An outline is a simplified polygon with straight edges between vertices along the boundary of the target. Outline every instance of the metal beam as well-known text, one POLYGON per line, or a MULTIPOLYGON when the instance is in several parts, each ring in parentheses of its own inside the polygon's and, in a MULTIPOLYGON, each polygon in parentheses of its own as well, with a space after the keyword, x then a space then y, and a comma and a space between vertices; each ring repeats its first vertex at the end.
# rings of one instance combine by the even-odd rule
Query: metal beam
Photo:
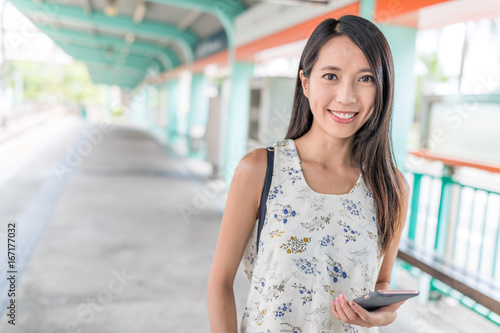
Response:
MULTIPOLYGON (((74 58, 85 62, 87 64, 93 66, 98 66, 106 68, 112 68, 119 73, 121 70, 134 71, 136 72, 136 84, 139 84, 143 79, 145 75, 146 70, 149 66, 133 64, 128 63, 128 61, 122 64, 116 62, 112 60, 107 60, 99 54, 95 54, 91 53, 86 54, 78 51, 76 51, 70 48, 69 50, 64 50, 71 55, 75 51, 78 55, 77 59, 76 57, 74 58)), ((134 74, 131 73, 130 76, 134 74)))
POLYGON ((130 54, 128 48, 127 50, 125 46, 121 49, 115 49, 111 47, 89 48, 85 46, 80 45, 76 43, 66 43, 58 40, 58 45, 77 59, 80 54, 87 54, 92 53, 121 64, 126 63, 124 62, 145 66, 149 64, 150 67, 153 64, 158 66, 161 72, 166 69, 163 65, 162 62, 155 58, 144 55, 130 54))
POLYGON ((89 71, 91 70, 95 71, 104 72, 127 72, 126 76, 137 77, 142 76, 146 73, 143 69, 139 69, 133 66, 129 65, 121 65, 113 64, 113 65, 100 62, 85 61, 86 64, 89 71))
POLYGON ((146 72, 147 68, 153 65, 159 65, 158 61, 153 58, 135 55, 131 55, 123 54, 110 50, 94 49, 82 46, 75 45, 63 43, 57 44, 65 51, 69 53, 73 57, 78 60, 82 56, 94 55, 100 57, 103 63, 107 63, 124 64, 124 63, 137 65, 140 66, 144 66, 142 71, 146 72))
POLYGON ((103 80, 108 80, 114 82, 119 82, 132 85, 133 84, 139 81, 137 78, 129 78, 117 76, 111 76, 107 75, 104 73, 101 74, 97 73, 92 73, 90 74, 92 79, 103 80))
POLYGON ((23 12, 38 14, 34 23, 37 24, 43 23, 50 19, 60 21, 66 20, 71 23, 75 22, 89 24, 99 28, 108 29, 124 33, 129 32, 133 33, 137 36, 143 36, 147 38, 170 39, 179 44, 185 54, 187 62, 192 62, 194 58, 194 49, 197 42, 199 41, 197 36, 188 31, 181 31, 177 27, 154 22, 144 21, 139 24, 135 24, 133 20, 129 17, 119 15, 111 18, 107 16, 102 12, 95 11, 90 14, 83 13, 81 9, 77 7, 61 5, 56 3, 45 3, 37 4, 29 0, 10 0, 13 5, 23 12))
POLYGON ((93 81, 105 81, 110 84, 116 84, 120 85, 120 84, 128 86, 133 87, 142 81, 144 77, 143 76, 133 77, 128 77, 121 75, 99 71, 89 71, 90 76, 93 81))
POLYGON ((234 19, 246 9, 246 6, 238 0, 165 0, 150 0, 148 1, 189 9, 195 9, 212 14, 219 19, 226 32, 230 48, 234 43, 234 19))
POLYGON ((180 62, 176 54, 172 50, 163 48, 154 43, 134 42, 130 44, 120 38, 112 37, 104 35, 91 35, 78 30, 66 29, 55 29, 48 26, 39 26, 40 29, 56 42, 61 42, 71 44, 102 47, 111 46, 118 48, 127 47, 132 54, 144 55, 152 57, 157 57, 166 69, 178 66, 180 62))
POLYGON ((149 0, 152 2, 160 3, 182 8, 191 9, 197 9, 201 11, 210 13, 216 16, 222 14, 231 19, 233 19, 238 15, 244 11, 246 7, 243 3, 238 0, 149 0))
POLYGON ((132 73, 132 72, 137 73, 138 76, 144 73, 144 67, 131 64, 119 64, 121 65, 116 64, 103 62, 101 58, 97 56, 93 55, 87 56, 83 55, 78 58, 88 66, 95 67, 100 67, 106 70, 112 70, 110 69, 119 70, 125 70, 132 73))
POLYGON ((82 5, 86 14, 91 14, 92 12, 92 6, 90 2, 90 0, 80 0, 82 1, 82 5))
POLYGON ((147 69, 151 67, 152 60, 148 58, 143 58, 144 60, 149 61, 149 64, 129 64, 134 58, 123 57, 124 61, 122 63, 118 57, 118 59, 106 58, 106 51, 100 50, 85 53, 85 48, 62 44, 61 47, 70 54, 77 54, 79 58, 87 64, 87 68, 92 77, 95 77, 97 72, 99 76, 103 76, 108 78, 114 82, 121 81, 127 81, 127 86, 133 83, 132 87, 134 87, 142 81, 146 75, 147 69), (107 63, 102 61, 108 61, 107 63))
POLYGON ((195 11, 191 11, 184 17, 178 22, 176 26, 181 30, 185 30, 189 28, 199 17, 199 16, 203 13, 197 10, 193 10, 195 11))
POLYGON ((92 64, 88 64, 87 66, 88 72, 92 75, 96 73, 102 73, 108 76, 118 76, 130 79, 134 79, 136 80, 145 76, 145 73, 143 72, 132 71, 125 69, 121 67, 113 67, 109 68, 105 66, 99 66, 92 64))
POLYGON ((115 82, 111 80, 107 80, 103 78, 104 79, 92 79, 92 82, 95 84, 115 85, 116 85, 120 87, 125 88, 132 90, 133 90, 136 85, 137 84, 128 84, 120 82, 115 82))

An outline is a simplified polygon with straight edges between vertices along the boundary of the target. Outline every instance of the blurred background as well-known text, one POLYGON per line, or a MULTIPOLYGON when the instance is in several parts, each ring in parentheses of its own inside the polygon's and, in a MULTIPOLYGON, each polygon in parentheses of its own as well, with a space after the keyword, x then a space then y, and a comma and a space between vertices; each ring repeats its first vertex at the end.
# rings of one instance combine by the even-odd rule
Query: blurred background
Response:
MULTIPOLYGON (((209 332, 205 290, 229 186, 236 165, 247 152, 283 140, 289 123, 299 59, 308 36, 323 19, 351 14, 370 19, 380 27, 390 44, 395 63, 396 84, 391 136, 398 168, 404 172, 412 189, 407 222, 391 281, 392 289, 419 289, 421 294, 400 308, 397 320, 380 332, 500 332, 500 1, 493 0, 125 0, 0 0, 0 273, 0 332, 209 332)), ((239 271, 234 284, 239 317, 242 313, 250 284, 239 271)))

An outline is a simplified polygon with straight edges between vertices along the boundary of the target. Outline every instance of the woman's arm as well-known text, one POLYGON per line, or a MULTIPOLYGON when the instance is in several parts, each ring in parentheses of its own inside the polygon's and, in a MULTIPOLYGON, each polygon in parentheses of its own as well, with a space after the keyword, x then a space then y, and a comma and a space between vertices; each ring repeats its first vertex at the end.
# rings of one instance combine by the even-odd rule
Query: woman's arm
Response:
MULTIPOLYGON (((348 301, 343 294, 334 301, 332 301, 332 311, 337 318, 344 322, 365 327, 380 326, 387 326, 395 320, 397 315, 396 311, 405 301, 398 302, 374 311, 368 311, 363 308, 352 301, 348 301)), ((409 186, 403 175, 399 173, 403 186, 404 195, 402 209, 403 209, 399 228, 395 233, 388 250, 385 254, 375 287, 376 290, 390 289, 390 281, 393 267, 397 256, 400 239, 405 225, 408 206, 408 200, 410 192, 409 186)))
POLYGON ((233 288, 233 282, 246 245, 255 225, 258 214, 258 209, 261 195, 264 184, 267 166, 267 154, 266 149, 256 149, 243 157, 236 168, 229 190, 220 231, 207 288, 207 302, 211 328, 213 333, 237 333, 237 322, 236 309, 233 288))
POLYGON ((399 172, 399 176, 401 180, 403 186, 403 190, 404 198, 403 196, 402 214, 400 222, 400 228, 394 232, 394 236, 391 241, 389 248, 384 257, 379 273, 377 281, 375 286, 375 290, 379 290, 390 289, 390 283, 393 267, 397 256, 399 244, 406 221, 407 214, 408 208, 408 201, 410 193, 409 185, 405 178, 403 174, 399 172))

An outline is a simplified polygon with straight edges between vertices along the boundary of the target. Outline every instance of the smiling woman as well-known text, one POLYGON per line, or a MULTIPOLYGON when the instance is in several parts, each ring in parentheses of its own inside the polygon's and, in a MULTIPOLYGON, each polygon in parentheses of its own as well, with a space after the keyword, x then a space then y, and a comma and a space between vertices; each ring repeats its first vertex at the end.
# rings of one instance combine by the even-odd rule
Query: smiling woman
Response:
POLYGON ((351 301, 374 290, 389 289, 390 278, 406 216, 409 189, 406 182, 393 163, 389 135, 394 82, 392 57, 387 41, 375 25, 357 16, 344 16, 337 20, 328 18, 314 30, 305 47, 299 65, 291 121, 286 137, 271 149, 274 153, 273 172, 266 175, 266 149, 257 149, 246 155, 237 166, 229 192, 207 292, 212 332, 237 332, 237 322, 232 285, 238 264, 242 261, 251 285, 239 332, 378 332, 377 326, 389 325, 395 318, 400 302, 369 312, 351 301), (260 235, 255 225, 262 197, 266 212, 260 235), (269 196, 262 195, 262 188, 267 175, 271 178, 269 196))
POLYGON ((376 89, 372 72, 370 66, 363 53, 348 37, 338 37, 330 40, 323 46, 319 56, 311 71, 308 79, 304 75, 304 69, 299 72, 304 95, 308 98, 311 110, 315 121, 312 126, 321 126, 324 131, 338 137, 351 137, 371 116, 375 99, 376 89), (342 126, 347 124, 353 124, 350 126, 342 126), (326 120, 325 124, 321 120, 326 120))

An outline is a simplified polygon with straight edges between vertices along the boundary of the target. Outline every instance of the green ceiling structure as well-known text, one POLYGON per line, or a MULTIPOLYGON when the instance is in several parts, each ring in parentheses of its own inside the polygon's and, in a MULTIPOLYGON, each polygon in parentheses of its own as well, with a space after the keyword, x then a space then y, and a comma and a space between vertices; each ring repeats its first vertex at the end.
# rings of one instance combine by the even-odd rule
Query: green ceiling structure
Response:
POLYGON ((246 8, 246 6, 238 0, 150 0, 153 2, 181 7, 189 9, 194 9, 213 14, 213 15, 219 19, 227 35, 230 47, 233 45, 234 39, 234 20, 236 16, 243 12, 246 8))
MULTIPOLYGON (((139 20, 134 20, 133 16, 124 15, 108 16, 101 10, 89 7, 93 4, 88 1, 86 9, 80 5, 89 0, 83 0, 82 3, 69 1, 61 2, 50 2, 46 0, 9 0, 13 5, 30 18, 39 29, 46 34, 73 58, 85 62, 95 83, 115 84, 127 88, 132 89, 141 83, 150 69, 159 72, 168 71, 180 65, 193 62, 196 47, 203 39, 192 30, 184 28, 179 23, 184 17, 179 17, 177 22, 163 22, 147 19, 147 15, 139 20), (126 38, 129 34, 133 38, 126 38)), ((163 10, 174 7, 211 14, 216 18, 226 34, 229 47, 233 46, 235 17, 246 9, 246 5, 241 0, 148 0, 148 2, 166 6, 163 10)), ((129 8, 118 12, 130 12, 134 8, 129 8)), ((131 6, 125 3, 120 6, 131 6)))
POLYGON ((121 38, 99 35, 94 36, 77 30, 65 29, 56 29, 49 26, 39 26, 39 28, 57 43, 62 43, 78 45, 90 47, 103 48, 107 48, 112 47, 115 51, 119 52, 125 47, 131 54, 142 55, 150 57, 156 57, 162 64, 165 70, 179 65, 180 61, 175 53, 171 50, 167 48, 160 48, 157 44, 151 43, 139 42, 135 41, 129 44, 121 38))

